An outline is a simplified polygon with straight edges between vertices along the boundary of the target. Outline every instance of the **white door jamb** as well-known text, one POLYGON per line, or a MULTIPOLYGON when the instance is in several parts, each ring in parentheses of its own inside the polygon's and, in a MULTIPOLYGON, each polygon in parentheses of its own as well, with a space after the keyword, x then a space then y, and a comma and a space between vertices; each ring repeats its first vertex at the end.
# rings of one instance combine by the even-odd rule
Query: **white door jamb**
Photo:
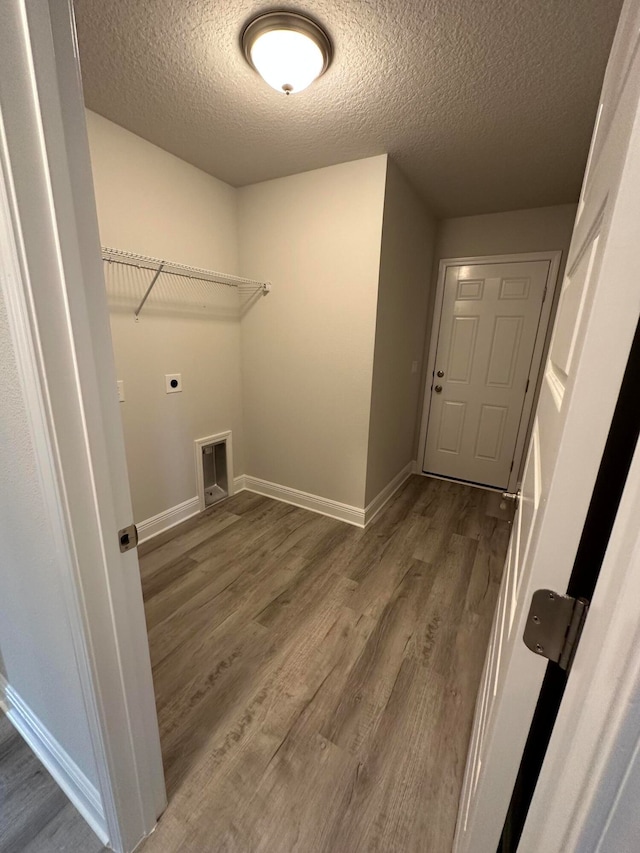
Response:
POLYGON ((116 531, 133 521, 121 424, 115 392, 115 377, 71 0, 8 0, 3 6, 0 42, 0 179, 6 192, 0 213, 6 268, 15 272, 3 281, 34 436, 35 454, 56 539, 55 546, 97 769, 99 789, 109 844, 118 853, 128 853, 152 830, 166 803, 166 797, 136 549, 121 555, 116 531))
POLYGON ((524 828, 519 848, 522 852, 569 853, 573 851, 611 853, 636 850, 640 831, 640 816, 637 806, 637 792, 640 781, 640 618, 637 605, 640 595, 640 443, 636 449, 580 642, 524 828))

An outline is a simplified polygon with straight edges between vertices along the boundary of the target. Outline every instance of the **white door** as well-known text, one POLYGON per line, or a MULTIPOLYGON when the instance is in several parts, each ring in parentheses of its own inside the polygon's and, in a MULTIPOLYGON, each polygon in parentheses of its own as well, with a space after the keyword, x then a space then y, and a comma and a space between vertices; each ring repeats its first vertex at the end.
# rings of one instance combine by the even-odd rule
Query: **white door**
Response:
POLYGON ((529 381, 536 341, 545 335, 547 323, 541 324, 542 308, 550 281, 551 259, 514 262, 477 263, 446 266, 433 378, 429 377, 430 406, 423 464, 423 472, 507 490, 516 452, 516 446, 527 391, 533 394, 536 380, 529 381))
POLYGON ((637 273, 640 238, 640 2, 627 0, 607 70, 552 340, 526 462, 520 507, 517 512, 477 703, 454 844, 454 853, 495 853, 546 667, 546 660, 530 652, 521 640, 533 591, 547 587, 565 593, 640 310, 640 278, 637 273))

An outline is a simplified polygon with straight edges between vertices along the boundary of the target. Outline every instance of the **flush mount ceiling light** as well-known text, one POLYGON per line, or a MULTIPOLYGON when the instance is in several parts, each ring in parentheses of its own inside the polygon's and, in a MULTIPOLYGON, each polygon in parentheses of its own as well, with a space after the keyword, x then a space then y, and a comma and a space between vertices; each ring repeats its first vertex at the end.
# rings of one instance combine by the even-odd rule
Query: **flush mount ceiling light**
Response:
POLYGON ((286 11, 265 13, 251 21, 242 32, 242 46, 246 59, 271 87, 288 95, 304 90, 328 68, 332 57, 331 43, 328 36, 320 26, 306 16, 286 11))

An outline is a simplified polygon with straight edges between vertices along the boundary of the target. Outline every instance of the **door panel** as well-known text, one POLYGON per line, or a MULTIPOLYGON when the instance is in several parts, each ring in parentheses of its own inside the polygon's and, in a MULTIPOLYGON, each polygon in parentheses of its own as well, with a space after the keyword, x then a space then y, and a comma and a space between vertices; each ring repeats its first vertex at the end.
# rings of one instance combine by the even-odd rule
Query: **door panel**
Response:
POLYGON ((477 334, 478 317, 453 317, 449 355, 446 372, 449 382, 454 383, 468 384, 471 380, 471 370, 474 358, 477 334))
POLYGON ((467 280, 461 279, 458 282, 456 300, 473 300, 477 301, 482 300, 484 288, 484 280, 482 279, 475 280, 471 279, 467 280))
POLYGON ((597 124, 577 218, 523 476, 521 500, 514 521, 507 566, 502 580, 495 621, 477 706, 454 844, 454 853, 495 853, 546 668, 546 660, 530 652, 521 641, 532 594, 538 587, 566 591, 640 311, 640 286, 627 271, 635 265, 640 229, 636 190, 635 205, 624 204, 623 177, 631 161, 640 173, 640 131, 634 148, 630 143, 632 127, 640 120, 640 61, 638 51, 629 47, 629 42, 640 43, 640 3, 626 4, 606 77, 599 116, 607 115, 607 122, 597 124), (626 73, 622 94, 617 73, 628 65, 615 54, 619 50, 634 58, 632 72, 626 73), (611 115, 610 98, 615 103, 615 115, 611 115))
POLYGON ((463 403, 447 401, 443 406, 439 433, 438 448, 440 452, 444 453, 459 454, 460 450, 463 429, 466 405, 463 403))
POLYGON ((506 407, 483 405, 481 409, 475 451, 475 457, 494 461, 499 458, 502 445, 502 440, 507 412, 506 407))
POLYGON ((496 316, 494 324, 494 328, 486 380, 486 386, 507 389, 512 388, 517 362, 518 352, 525 318, 521 316, 496 316))
POLYGON ((517 299, 524 300, 528 299, 531 280, 527 277, 522 278, 506 278, 502 280, 500 295, 499 299, 517 299))
POLYGON ((597 254, 598 236, 596 235, 582 253, 566 276, 563 284, 550 354, 550 365, 558 379, 563 391, 570 371, 582 314, 587 293, 587 284, 591 277, 593 262, 597 254))
POLYGON ((513 461, 534 349, 539 331, 541 310, 550 272, 550 262, 546 260, 524 260, 519 262, 464 264, 447 268, 437 350, 429 419, 423 464, 424 472, 506 489, 513 461))

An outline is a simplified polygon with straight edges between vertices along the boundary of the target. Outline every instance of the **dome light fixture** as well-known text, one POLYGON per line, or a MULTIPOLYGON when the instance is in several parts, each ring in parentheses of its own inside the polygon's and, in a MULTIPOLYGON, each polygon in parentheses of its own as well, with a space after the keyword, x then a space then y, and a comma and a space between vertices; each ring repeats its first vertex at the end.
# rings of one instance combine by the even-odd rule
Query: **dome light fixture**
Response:
POLYGON ((311 19, 298 13, 286 11, 264 13, 250 21, 242 33, 242 49, 248 62, 272 88, 287 95, 302 91, 327 70, 332 58, 332 46, 327 33, 311 19))

